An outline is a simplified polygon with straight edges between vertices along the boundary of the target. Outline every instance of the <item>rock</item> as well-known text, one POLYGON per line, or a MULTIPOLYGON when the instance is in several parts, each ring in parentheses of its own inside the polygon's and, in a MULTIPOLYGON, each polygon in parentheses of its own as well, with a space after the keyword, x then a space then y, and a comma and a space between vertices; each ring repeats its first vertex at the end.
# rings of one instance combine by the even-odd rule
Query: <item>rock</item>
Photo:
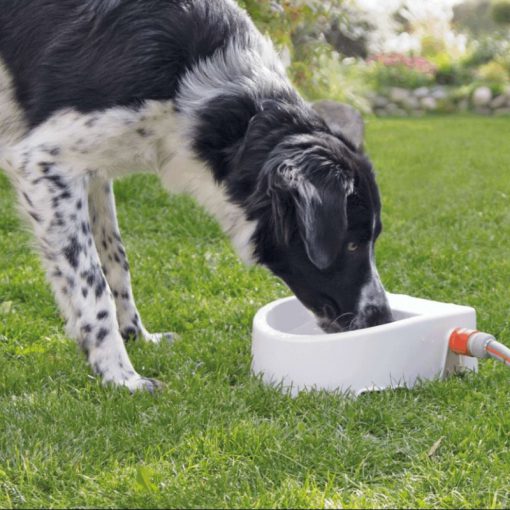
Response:
POLYGON ((321 100, 312 104, 312 108, 321 116, 332 130, 340 132, 358 148, 362 146, 364 138, 364 121, 359 111, 349 105, 329 100, 321 100))
POLYGON ((398 108, 392 112, 392 116, 399 117, 407 117, 408 115, 407 111, 401 108, 398 108))
POLYGON ((407 112, 396 104, 394 103, 389 103, 386 108, 386 111, 388 115, 399 117, 403 117, 407 116, 407 112))
POLYGON ((402 106, 406 109, 408 110, 412 110, 420 108, 420 101, 415 97, 413 95, 409 95, 408 97, 401 101, 402 106))
POLYGON ((505 94, 501 94, 501 95, 495 97, 490 103, 490 107, 493 109, 497 109, 503 107, 507 105, 508 99, 505 94))
POLYGON ((429 95, 430 91, 428 87, 420 87, 416 89, 415 89, 413 93, 414 96, 419 99, 423 98, 429 95))
POLYGON ((492 111, 488 106, 476 106, 474 110, 475 113, 481 115, 491 115, 492 111))
POLYGON ((493 111, 493 114, 496 116, 510 116, 510 107, 503 107, 505 108, 500 108, 493 111))
POLYGON ((384 117, 388 116, 388 115, 387 111, 383 108, 378 108, 374 110, 374 114, 379 117, 384 117))
POLYGON ((409 90, 399 87, 392 87, 389 92, 389 97, 392 102, 397 103, 402 103, 407 100, 410 96, 411 94, 409 90))
POLYGON ((423 108, 428 111, 435 111, 437 108, 437 100, 434 98, 430 96, 426 96, 421 99, 420 103, 423 108))
POLYGON ((434 99, 438 100, 442 100, 447 99, 448 95, 447 90, 443 87, 437 87, 432 90, 431 95, 434 99))
POLYGON ((380 95, 376 95, 373 99, 372 101, 372 105, 376 108, 384 108, 388 105, 389 101, 385 96, 380 95))
POLYGON ((476 88, 472 96, 472 101, 475 106, 480 107, 485 107, 490 104, 492 97, 492 93, 490 88, 485 86, 481 86, 476 88))
POLYGON ((426 112, 422 109, 415 109, 410 112, 410 114, 411 116, 416 117, 420 117, 424 116, 426 112))

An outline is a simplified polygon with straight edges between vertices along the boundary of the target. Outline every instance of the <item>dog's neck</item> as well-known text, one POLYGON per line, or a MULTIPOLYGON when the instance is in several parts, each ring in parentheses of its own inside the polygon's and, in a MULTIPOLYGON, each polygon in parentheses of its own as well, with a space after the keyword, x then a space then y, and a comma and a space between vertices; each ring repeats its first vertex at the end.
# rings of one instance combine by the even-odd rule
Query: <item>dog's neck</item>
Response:
POLYGON ((244 49, 232 46, 222 53, 197 64, 182 81, 179 93, 174 101, 175 109, 174 119, 179 127, 177 136, 171 135, 170 146, 167 153, 172 154, 162 172, 163 184, 171 191, 189 193, 216 218, 229 237, 241 258, 246 262, 252 260, 251 238, 256 228, 256 220, 248 218, 247 201, 257 188, 258 176, 269 153, 288 133, 292 123, 300 122, 298 118, 289 119, 289 115, 279 118, 278 109, 305 108, 304 101, 300 98, 287 79, 283 68, 270 43, 261 37, 256 48, 244 49))

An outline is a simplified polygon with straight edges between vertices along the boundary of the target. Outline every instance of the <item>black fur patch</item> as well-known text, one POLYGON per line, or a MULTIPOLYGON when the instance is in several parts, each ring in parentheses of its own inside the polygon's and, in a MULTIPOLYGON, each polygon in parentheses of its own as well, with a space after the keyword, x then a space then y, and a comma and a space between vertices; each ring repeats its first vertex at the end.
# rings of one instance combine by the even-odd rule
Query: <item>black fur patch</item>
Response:
POLYGON ((85 333, 90 333, 92 330, 92 326, 88 324, 86 324, 81 327, 81 331, 85 333))
POLYGON ((28 195, 24 192, 23 191, 23 196, 25 200, 30 207, 33 207, 33 204, 31 200, 28 195))
POLYGON ((101 311, 97 314, 97 318, 98 320, 102 320, 108 317, 109 316, 109 312, 105 310, 102 311, 101 311))
POLYGON ((96 336, 97 344, 100 345, 104 340, 109 333, 109 330, 108 330, 104 328, 100 328, 96 336))
POLYGON ((69 263, 73 269, 77 269, 79 262, 79 257, 82 250, 82 247, 78 241, 77 237, 74 236, 69 239, 69 244, 64 248, 63 253, 66 259, 69 263))
POLYGON ((96 284, 95 293, 96 298, 98 299, 103 295, 107 285, 105 280, 104 277, 101 276, 101 277, 98 283, 96 284))
POLYGON ((71 106, 81 112, 90 112, 120 105, 137 107, 146 99, 165 100, 175 98, 182 75, 199 60, 206 58, 235 38, 243 45, 250 30, 246 18, 223 2, 152 0, 99 1, 95 0, 3 0, 0 12, 0 53, 14 78, 18 100, 24 109, 32 127, 44 121, 57 110, 71 106))
POLYGON ((31 211, 29 211, 29 215, 38 223, 41 223, 42 221, 42 220, 39 215, 31 211))
POLYGON ((121 334, 124 340, 128 340, 136 338, 138 333, 137 329, 136 329, 132 327, 129 327, 122 330, 121 334))

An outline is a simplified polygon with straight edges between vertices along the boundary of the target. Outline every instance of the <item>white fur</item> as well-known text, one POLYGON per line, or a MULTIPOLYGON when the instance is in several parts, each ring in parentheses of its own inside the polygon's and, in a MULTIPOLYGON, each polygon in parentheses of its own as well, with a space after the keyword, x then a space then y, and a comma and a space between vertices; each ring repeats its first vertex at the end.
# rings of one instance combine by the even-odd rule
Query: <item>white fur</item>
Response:
POLYGON ((244 91, 248 91, 255 96, 265 97, 270 92, 278 88, 292 93, 293 89, 285 74, 284 68, 278 58, 270 41, 259 34, 251 34, 254 43, 252 48, 240 48, 232 43, 224 50, 215 54, 210 58, 201 61, 185 75, 181 82, 181 89, 176 102, 180 110, 189 116, 193 117, 203 105, 219 95, 228 94, 234 95, 244 91))
POLYGON ((100 114, 92 113, 84 115, 72 110, 61 111, 39 126, 19 143, 5 150, 5 157, 10 161, 13 169, 20 168, 25 154, 58 148, 61 152, 59 159, 66 162, 70 172, 76 177, 92 173, 104 179, 110 179, 133 172, 147 171, 159 173, 168 192, 190 194, 217 219, 243 261, 249 264, 252 260, 252 248, 249 242, 255 227, 255 223, 247 221, 241 208, 229 201, 225 190, 214 181, 211 171, 194 157, 188 146, 190 141, 186 134, 192 129, 189 117, 184 114, 176 114, 172 102, 149 101, 145 107, 136 111, 125 108, 114 108, 100 114), (138 130, 145 130, 147 136, 141 137, 138 130))
POLYGON ((358 310, 362 319, 366 312, 367 308, 374 306, 379 310, 389 306, 385 291, 380 278, 377 268, 376 268, 373 248, 371 245, 370 250, 370 276, 368 281, 362 288, 359 301, 358 310))
POLYGON ((161 170, 162 181, 165 188, 174 193, 185 193, 194 197, 209 213, 215 217, 231 240, 232 244, 242 261, 248 264, 253 263, 253 247, 250 241, 256 227, 256 222, 247 220, 243 211, 240 207, 229 201, 226 190, 215 182, 211 171, 202 163, 193 157, 190 151, 186 146, 182 146, 168 163, 161 170))
POLYGON ((156 142, 158 136, 142 137, 136 133, 138 129, 143 129, 154 122, 162 123, 167 113, 172 111, 171 104, 151 102, 140 111, 119 107, 110 109, 105 112, 84 114, 71 109, 59 111, 49 119, 32 130, 20 143, 13 146, 7 151, 19 164, 23 153, 58 148, 61 153, 59 158, 69 164, 70 171, 76 176, 92 172, 101 174, 104 178, 111 178, 137 171, 147 171, 156 167, 158 155, 156 142))

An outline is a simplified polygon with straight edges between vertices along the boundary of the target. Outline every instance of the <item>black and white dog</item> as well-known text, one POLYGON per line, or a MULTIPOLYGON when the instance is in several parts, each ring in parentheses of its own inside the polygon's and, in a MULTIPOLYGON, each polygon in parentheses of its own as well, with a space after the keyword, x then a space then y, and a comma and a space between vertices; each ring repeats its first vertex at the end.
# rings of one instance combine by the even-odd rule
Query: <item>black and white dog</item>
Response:
POLYGON ((118 230, 111 182, 114 177, 142 170, 156 172, 169 191, 190 193, 217 218, 243 260, 261 263, 284 280, 328 332, 365 327, 389 321, 391 314, 373 260, 374 243, 381 230, 379 197, 370 163, 353 144, 327 125, 293 90, 270 42, 259 33, 246 14, 231 0, 2 0, 0 10, 0 166, 6 171, 18 191, 20 204, 33 226, 47 274, 68 325, 68 333, 80 343, 93 369, 104 381, 134 389, 154 389, 158 382, 141 377, 132 367, 122 338, 139 337, 155 342, 166 336, 145 331, 133 300, 128 263, 118 230))

